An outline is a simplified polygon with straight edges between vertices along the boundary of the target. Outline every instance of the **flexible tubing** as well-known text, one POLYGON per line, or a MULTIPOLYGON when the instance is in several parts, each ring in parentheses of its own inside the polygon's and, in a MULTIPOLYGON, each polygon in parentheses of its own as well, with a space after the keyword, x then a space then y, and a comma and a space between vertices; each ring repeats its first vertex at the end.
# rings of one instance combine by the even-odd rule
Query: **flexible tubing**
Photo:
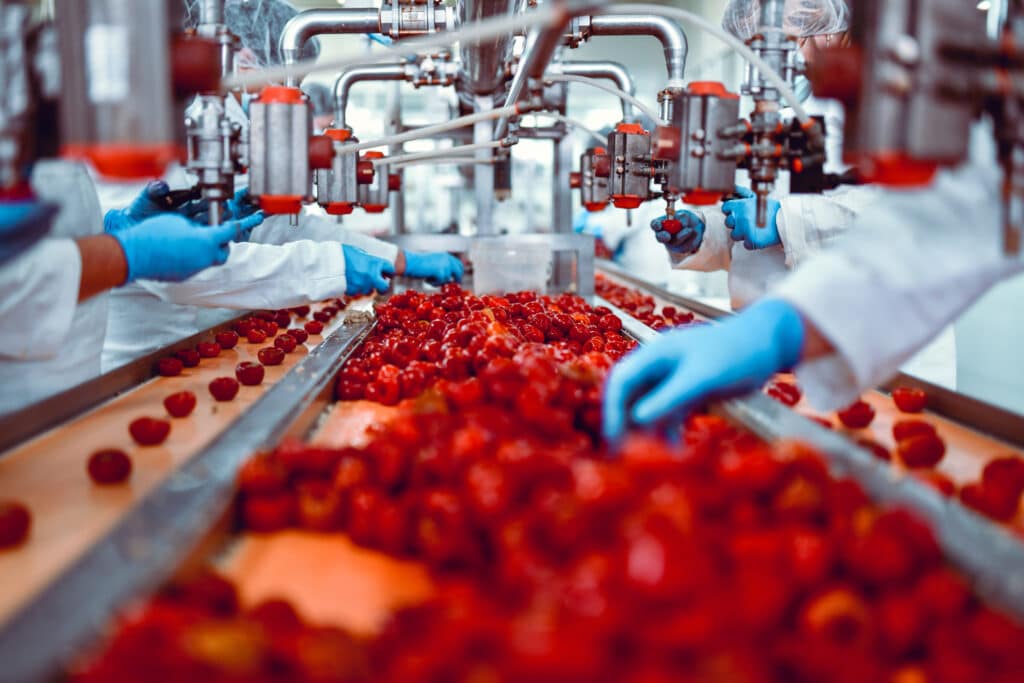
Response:
POLYGON ((664 123, 660 117, 660 115, 635 97, 613 85, 597 79, 580 76, 564 74, 545 74, 543 78, 544 82, 565 82, 586 84, 613 94, 630 103, 649 117, 656 122, 664 123))
POLYGON ((747 60, 777 89, 781 96, 790 106, 803 125, 810 125, 811 120, 803 106, 790 87, 774 69, 757 55, 742 41, 729 33, 716 24, 690 11, 674 7, 650 4, 639 3, 603 8, 600 13, 613 15, 620 14, 651 13, 693 23, 721 40, 747 60))

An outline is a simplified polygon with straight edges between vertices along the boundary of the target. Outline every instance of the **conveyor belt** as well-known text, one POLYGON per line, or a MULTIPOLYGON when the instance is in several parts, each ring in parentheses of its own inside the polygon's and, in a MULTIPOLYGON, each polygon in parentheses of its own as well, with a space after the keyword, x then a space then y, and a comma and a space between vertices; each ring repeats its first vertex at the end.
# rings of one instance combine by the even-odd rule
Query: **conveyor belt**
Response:
MULTIPOLYGON (((0 617, 7 620, 0 631, 0 681, 40 680, 57 674, 86 643, 100 635, 118 609, 129 600, 150 591, 164 581, 230 508, 237 467, 257 449, 275 444, 291 430, 312 422, 331 398, 333 377, 340 366, 373 326, 371 322, 344 323, 245 410, 247 402, 223 404, 224 411, 237 410, 232 423, 201 450, 179 462, 177 468, 129 508, 114 510, 113 524, 101 526, 83 553, 68 564, 50 564, 60 575, 32 575, 31 553, 71 553, 83 542, 64 543, 59 535, 76 536, 74 524, 65 519, 65 528, 48 533, 35 529, 27 547, 0 558, 0 575, 9 575, 2 583, 7 587, 8 608, 0 617), (30 590, 29 577, 39 590, 30 590)), ((81 469, 75 468, 76 486, 97 496, 118 496, 126 491, 94 491, 81 469)), ((31 470, 30 464, 13 456, 1 464, 31 470)), ((145 457, 160 457, 152 452, 136 457, 137 469, 146 471, 145 457)), ((131 393, 114 404, 132 398, 131 393)))

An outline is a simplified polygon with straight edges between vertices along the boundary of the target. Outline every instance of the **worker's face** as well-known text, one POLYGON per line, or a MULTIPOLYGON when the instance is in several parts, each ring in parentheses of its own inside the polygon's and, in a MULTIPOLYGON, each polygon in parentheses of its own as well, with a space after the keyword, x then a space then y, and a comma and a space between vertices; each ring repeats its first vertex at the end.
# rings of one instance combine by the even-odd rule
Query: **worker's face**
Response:
POLYGON ((319 132, 330 128, 333 122, 333 115, 330 114, 315 115, 313 119, 314 129, 319 132))

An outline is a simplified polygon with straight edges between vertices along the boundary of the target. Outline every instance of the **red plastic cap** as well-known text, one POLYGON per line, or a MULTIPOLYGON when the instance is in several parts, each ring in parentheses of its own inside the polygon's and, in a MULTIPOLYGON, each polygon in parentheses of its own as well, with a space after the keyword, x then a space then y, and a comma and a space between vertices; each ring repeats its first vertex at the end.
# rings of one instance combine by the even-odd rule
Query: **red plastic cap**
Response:
POLYGON ((296 196, 280 196, 262 195, 259 198, 260 209, 267 214, 297 214, 301 210, 302 204, 302 197, 296 196))
POLYGON ((712 205, 720 201, 723 196, 721 192, 710 191, 697 188, 684 195, 682 199, 684 203, 697 206, 712 205))
POLYGON ((346 202, 333 202, 326 205, 325 210, 328 215, 348 215, 352 213, 354 209, 354 204, 346 202))
POLYGON ((571 189, 579 189, 582 184, 582 176, 580 172, 571 172, 569 178, 569 185, 571 189))
POLYGON ((112 178, 123 179, 149 179, 161 177, 169 163, 174 160, 184 161, 184 150, 173 144, 135 144, 114 143, 110 144, 67 144, 62 147, 61 154, 64 158, 78 159, 90 162, 99 174, 112 178))
POLYGON ((363 156, 363 158, 369 160, 378 159, 382 159, 385 157, 384 153, 379 151, 374 150, 372 151, 367 151, 363 156))
POLYGON ((642 125, 637 123, 631 123, 621 122, 616 125, 616 132, 631 134, 639 134, 648 135, 647 131, 643 129, 642 125))
POLYGON ((919 160, 908 157, 904 152, 865 155, 851 154, 844 155, 844 159, 856 164, 863 181, 894 187, 910 188, 926 186, 931 183, 940 166, 956 164, 956 159, 945 163, 935 160, 919 160))
POLYGON ((305 97, 299 88, 284 86, 267 86, 261 92, 256 101, 266 104, 276 103, 293 104, 300 104, 305 101, 305 97))
POLYGON ((590 212, 599 212, 605 210, 608 204, 607 202, 590 202, 588 203, 584 203, 583 205, 586 210, 590 212))
POLYGON ((333 140, 324 134, 319 136, 312 136, 309 141, 309 164, 311 169, 327 169, 331 168, 334 156, 333 140))
POLYGON ((369 205, 363 205, 362 207, 366 213, 376 214, 383 213, 387 209, 387 205, 379 205, 371 204, 369 205))
POLYGON ((401 176, 397 174, 389 174, 388 179, 388 187, 389 191, 401 191, 401 176))
POLYGON ((621 209, 635 209, 641 206, 644 200, 639 195, 613 195, 611 199, 614 206, 621 209))
POLYGON ((327 129, 324 131, 324 135, 335 141, 343 142, 349 140, 352 135, 352 131, 346 128, 341 129, 327 129))
POLYGON ((690 95, 705 96, 714 96, 729 99, 739 99, 739 95, 728 91, 721 82, 713 81, 696 81, 689 84, 687 91, 690 95))
POLYGON ((672 235, 678 234, 682 228, 682 224, 678 219, 672 218, 668 218, 661 222, 661 230, 665 231, 672 235))

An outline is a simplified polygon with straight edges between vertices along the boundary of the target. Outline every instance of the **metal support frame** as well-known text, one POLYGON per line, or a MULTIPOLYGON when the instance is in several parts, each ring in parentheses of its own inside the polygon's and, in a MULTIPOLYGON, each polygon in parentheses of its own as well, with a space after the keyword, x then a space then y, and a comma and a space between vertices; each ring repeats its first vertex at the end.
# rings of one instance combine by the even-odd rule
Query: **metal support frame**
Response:
MULTIPOLYGON (((278 45, 281 57, 285 65, 291 65, 298 61, 305 43, 316 35, 329 34, 360 34, 377 33, 381 31, 379 11, 377 8, 340 8, 311 10, 299 13, 286 23, 280 37, 278 45)), ((287 76, 287 86, 298 86, 295 77, 287 76)))

